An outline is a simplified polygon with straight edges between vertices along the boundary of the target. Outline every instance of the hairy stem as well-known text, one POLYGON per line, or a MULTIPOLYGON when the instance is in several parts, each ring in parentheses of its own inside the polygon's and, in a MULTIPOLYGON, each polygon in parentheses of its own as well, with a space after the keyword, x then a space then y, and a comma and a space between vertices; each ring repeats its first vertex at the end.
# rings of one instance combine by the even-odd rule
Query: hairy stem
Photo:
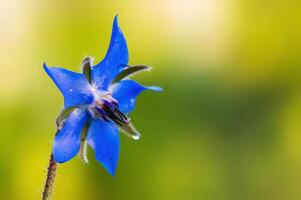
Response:
POLYGON ((55 178, 56 174, 57 167, 57 163, 54 161, 53 154, 51 154, 50 159, 49 165, 48 168, 47 176, 45 184, 43 193, 42 200, 51 200, 53 188, 55 178))

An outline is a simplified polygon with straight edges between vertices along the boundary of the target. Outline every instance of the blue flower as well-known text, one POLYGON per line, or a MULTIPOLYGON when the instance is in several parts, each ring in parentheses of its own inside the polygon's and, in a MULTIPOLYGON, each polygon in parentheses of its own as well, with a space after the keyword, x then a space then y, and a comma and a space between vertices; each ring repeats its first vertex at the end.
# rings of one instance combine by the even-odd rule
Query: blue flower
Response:
POLYGON ((57 120, 58 130, 53 143, 53 157, 56 162, 61 163, 68 161, 78 154, 86 143, 94 150, 96 158, 110 174, 114 175, 119 157, 120 142, 118 129, 135 139, 139 139, 140 135, 136 130, 129 119, 128 115, 135 107, 136 98, 142 91, 146 90, 161 91, 161 87, 151 86, 147 87, 141 85, 134 81, 125 78, 135 72, 147 69, 149 68, 143 65, 133 66, 128 66, 128 50, 125 38, 121 30, 118 25, 117 16, 115 16, 113 24, 113 28, 109 47, 105 57, 101 62, 93 67, 89 56, 83 60, 83 73, 77 73, 61 68, 53 67, 49 67, 44 64, 44 69, 54 82, 64 96, 64 108, 57 120))

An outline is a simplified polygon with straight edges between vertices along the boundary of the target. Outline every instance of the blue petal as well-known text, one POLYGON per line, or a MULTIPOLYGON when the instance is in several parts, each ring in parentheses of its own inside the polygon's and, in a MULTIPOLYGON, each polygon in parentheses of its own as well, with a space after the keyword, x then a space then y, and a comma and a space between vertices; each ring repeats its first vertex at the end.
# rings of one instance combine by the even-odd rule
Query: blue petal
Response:
POLYGON ((48 67, 44 63, 44 68, 47 73, 55 83, 60 90, 64 97, 64 102, 65 108, 69 108, 69 107, 87 104, 91 103, 93 100, 93 95, 91 87, 86 78, 85 75, 73 72, 65 69, 53 67, 48 67))
POLYGON ((155 86, 148 86, 150 87, 143 86, 132 80, 123 80, 112 85, 110 89, 112 93, 112 95, 118 102, 119 107, 120 111, 124 113, 128 113, 132 111, 133 110, 135 106, 136 98, 142 91, 147 90, 151 90, 156 91, 158 92, 163 90, 159 87, 155 86))
POLYGON ((57 134, 55 137, 53 145, 53 152, 54 160, 59 163, 62 163, 67 161, 71 159, 79 152, 80 146, 80 140, 82 128, 84 127, 87 120, 87 115, 85 111, 80 109, 75 109, 69 116, 66 120, 62 128, 57 134))
POLYGON ((111 175, 114 175, 117 165, 119 158, 120 141, 117 127, 114 123, 110 122, 102 121, 104 120, 96 119, 98 120, 93 120, 89 128, 87 138, 87 143, 91 146, 95 153, 96 158, 111 175))
POLYGON ((125 38, 121 30, 118 25, 118 21, 117 16, 115 16, 113 24, 113 26, 110 44, 105 57, 101 62, 92 68, 92 73, 91 71, 93 85, 94 84, 99 90, 106 90, 108 87, 110 83, 115 77, 115 76, 125 68, 128 63, 129 58, 128 54, 128 50, 125 38))

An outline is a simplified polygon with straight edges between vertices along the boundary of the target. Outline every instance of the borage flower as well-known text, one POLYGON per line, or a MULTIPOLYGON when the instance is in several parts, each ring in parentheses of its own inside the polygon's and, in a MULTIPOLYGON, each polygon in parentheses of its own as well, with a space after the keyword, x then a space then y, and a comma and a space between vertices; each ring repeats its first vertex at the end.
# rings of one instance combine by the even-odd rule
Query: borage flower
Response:
POLYGON ((151 86, 149 87, 143 86, 132 80, 124 79, 133 73, 150 68, 142 65, 134 66, 128 66, 128 50, 125 38, 118 25, 117 16, 116 16, 113 23, 113 27, 110 44, 106 56, 102 61, 93 67, 89 56, 83 60, 83 69, 82 73, 73 72, 65 69, 53 67, 48 67, 44 63, 44 68, 60 90, 64 97, 64 108, 57 120, 58 130, 54 140, 52 153, 55 162, 63 163, 71 159, 80 152, 84 155, 83 151, 86 143, 94 150, 96 158, 110 174, 114 175, 119 157, 120 141, 118 132, 118 128, 134 139, 139 139, 140 135, 136 130, 129 119, 128 115, 135 107, 136 98, 142 91, 146 90, 161 91, 161 87, 151 86))

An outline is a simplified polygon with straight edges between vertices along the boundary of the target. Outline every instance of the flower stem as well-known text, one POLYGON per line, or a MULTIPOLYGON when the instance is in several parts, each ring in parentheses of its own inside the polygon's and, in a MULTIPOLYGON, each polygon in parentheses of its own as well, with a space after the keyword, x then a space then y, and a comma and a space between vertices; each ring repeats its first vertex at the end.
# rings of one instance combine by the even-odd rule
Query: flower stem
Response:
POLYGON ((51 200, 53 188, 55 178, 56 174, 57 167, 57 163, 54 161, 53 154, 51 154, 50 159, 49 165, 48 167, 47 178, 45 184, 43 193, 42 200, 51 200))

